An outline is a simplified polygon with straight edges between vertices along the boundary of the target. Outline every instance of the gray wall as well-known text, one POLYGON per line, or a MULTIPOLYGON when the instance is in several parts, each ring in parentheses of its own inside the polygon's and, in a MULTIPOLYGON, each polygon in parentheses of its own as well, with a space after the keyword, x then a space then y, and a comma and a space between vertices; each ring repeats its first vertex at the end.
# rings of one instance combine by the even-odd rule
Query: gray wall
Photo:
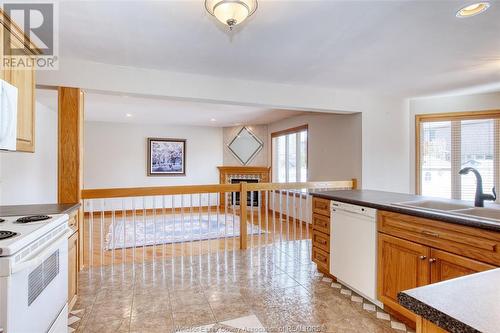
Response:
MULTIPOLYGON (((308 181, 336 180, 347 180, 353 178, 357 178, 361 187, 362 167, 362 121, 361 114, 322 114, 314 113, 293 117, 270 124, 269 129, 268 140, 270 143, 271 137, 271 133, 282 130, 308 124, 308 181)), ((269 148, 268 157, 269 165, 271 160, 271 151, 269 148)))

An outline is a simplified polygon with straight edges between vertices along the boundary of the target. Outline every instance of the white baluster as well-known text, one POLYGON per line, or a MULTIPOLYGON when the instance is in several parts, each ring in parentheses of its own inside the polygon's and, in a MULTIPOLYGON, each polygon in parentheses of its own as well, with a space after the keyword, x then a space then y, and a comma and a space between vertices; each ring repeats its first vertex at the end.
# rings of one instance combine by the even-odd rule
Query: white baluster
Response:
POLYGON ((165 195, 162 195, 162 234, 161 232, 162 238, 162 257, 163 263, 165 263, 166 251, 166 245, 167 241, 166 236, 167 235, 166 228, 166 210, 165 195))
POLYGON ((125 252, 126 254, 126 228, 127 224, 126 215, 125 204, 125 200, 126 199, 122 198, 122 216, 123 230, 123 234, 122 253, 122 267, 125 263, 126 257, 125 252))
POLYGON ((265 225, 266 223, 265 232, 266 230, 265 236, 265 240, 266 246, 268 245, 269 237, 269 199, 270 191, 265 191, 265 225))
POLYGON ((89 267, 93 267, 94 265, 93 259, 94 253, 93 245, 94 247, 93 240, 94 236, 93 231, 94 224, 93 203, 93 199, 89 199, 89 217, 90 221, 89 226, 89 267))
POLYGON ((103 199, 101 199, 101 207, 100 230, 100 262, 101 268, 104 264, 104 234, 103 236, 104 230, 104 212, 105 200, 103 199))
POLYGON ((147 239, 146 238, 146 211, 147 213, 146 206, 146 199, 143 195, 142 200, 142 205, 143 211, 142 215, 143 229, 143 236, 142 255, 142 263, 144 266, 145 261, 146 243, 147 239))
POLYGON ((154 234, 153 239, 153 263, 155 263, 156 255, 156 247, 157 237, 156 239, 157 234, 156 217, 156 197, 154 196, 152 197, 153 203, 153 230, 154 234))
POLYGON ((190 214, 190 261, 192 264, 193 248, 193 240, 194 236, 193 231, 194 226, 193 221, 193 194, 190 194, 190 210, 189 208, 190 214))
POLYGON ((132 199, 132 207, 133 227, 133 256, 132 254, 133 265, 135 268, 136 256, 136 238, 137 238, 136 234, 137 230, 136 221, 136 209, 135 205, 136 205, 135 201, 136 201, 134 196, 132 199))
POLYGON ((292 191, 293 195, 293 202, 292 200, 293 218, 294 223, 293 226, 293 240, 296 241, 297 239, 297 219, 298 213, 297 215, 296 197, 297 193, 295 191, 297 190, 294 190, 292 191))
MULTIPOLYGON (((199 254, 201 257, 202 249, 202 236, 203 238, 202 231, 202 195, 200 192, 198 195, 199 199, 198 206, 199 215, 198 213, 199 223, 199 254)), ((209 239, 209 237, 207 234, 207 238, 209 239)))
POLYGON ((112 218, 111 225, 111 235, 112 245, 111 243, 112 249, 112 258, 111 260, 112 264, 112 268, 114 268, 115 258, 115 246, 116 242, 115 227, 115 211, 113 203, 113 201, 111 201, 112 218))
MULTIPOLYGON (((253 237, 254 231, 253 233, 254 219, 253 201, 253 197, 254 191, 250 191, 250 241, 251 239, 250 245, 251 243, 250 247, 253 248, 253 237)), ((240 204, 248 205, 247 204, 247 202, 241 202, 241 200, 240 199, 240 204)))

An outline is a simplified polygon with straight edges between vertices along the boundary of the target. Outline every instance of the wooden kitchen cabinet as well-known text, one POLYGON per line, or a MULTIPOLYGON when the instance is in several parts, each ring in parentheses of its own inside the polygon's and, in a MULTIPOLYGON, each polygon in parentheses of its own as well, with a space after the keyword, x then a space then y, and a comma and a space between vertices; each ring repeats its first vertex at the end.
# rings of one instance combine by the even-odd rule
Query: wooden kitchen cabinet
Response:
POLYGON ((72 234, 68 239, 68 305, 70 310, 76 301, 78 292, 78 273, 80 270, 80 240, 79 217, 79 210, 75 210, 69 214, 68 226, 72 230, 72 234))
POLYGON ((429 274, 429 264, 427 260, 431 250, 425 246, 405 240, 383 234, 379 234, 378 241, 378 294, 379 298, 382 302, 390 307, 403 312, 402 314, 415 321, 415 315, 411 312, 401 307, 397 300, 397 296, 400 291, 414 288, 428 284, 430 279, 429 274))
POLYGON ((78 284, 78 273, 79 269, 78 260, 78 232, 75 232, 69 237, 68 242, 68 305, 70 310, 76 301, 78 284))
POLYGON ((330 255, 330 200, 316 197, 313 197, 312 202, 313 213, 312 218, 312 261, 317 264, 318 271, 327 275, 329 275, 330 255))
POLYGON ((467 275, 496 268, 495 266, 484 263, 468 258, 449 253, 441 250, 431 249, 430 257, 429 261, 431 265, 431 274, 430 283, 434 283, 467 275))
POLYGON ((421 286, 500 267, 500 233, 486 230, 385 211, 379 211, 377 220, 378 236, 378 292, 379 298, 386 306, 414 322, 418 319, 414 313, 399 305, 396 298, 399 292, 421 286))
POLYGON ((17 126, 17 151, 30 152, 34 152, 35 146, 35 84, 34 69, 13 69, 10 73, 10 83, 18 88, 18 103, 17 126))
POLYGON ((312 206, 313 213, 314 213, 328 217, 330 217, 330 200, 317 197, 313 197, 312 206))
MULTIPOLYGON (((35 146, 35 71, 33 67, 22 67, 4 66, 2 62, 1 78, 18 88, 18 102, 17 125, 17 145, 16 150, 26 152, 34 152, 35 146)), ((23 57, 26 63, 35 56, 25 46, 24 42, 20 38, 28 40, 23 33, 15 24, 11 23, 9 18, 0 10, 1 43, 2 47, 1 54, 3 63, 5 58, 4 51, 5 46, 4 33, 7 30, 10 34, 11 43, 14 47, 24 49, 26 53, 23 57)), ((33 48, 33 43, 29 45, 33 48)))

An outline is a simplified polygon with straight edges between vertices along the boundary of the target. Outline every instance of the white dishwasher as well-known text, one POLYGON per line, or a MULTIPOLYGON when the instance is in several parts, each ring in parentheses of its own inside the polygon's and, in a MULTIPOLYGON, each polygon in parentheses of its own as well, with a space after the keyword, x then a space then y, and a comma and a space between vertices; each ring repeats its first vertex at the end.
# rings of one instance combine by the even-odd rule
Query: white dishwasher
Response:
POLYGON ((377 239, 376 216, 376 209, 349 204, 341 202, 331 201, 331 218, 330 273, 336 277, 339 281, 382 308, 382 303, 377 300, 377 239))

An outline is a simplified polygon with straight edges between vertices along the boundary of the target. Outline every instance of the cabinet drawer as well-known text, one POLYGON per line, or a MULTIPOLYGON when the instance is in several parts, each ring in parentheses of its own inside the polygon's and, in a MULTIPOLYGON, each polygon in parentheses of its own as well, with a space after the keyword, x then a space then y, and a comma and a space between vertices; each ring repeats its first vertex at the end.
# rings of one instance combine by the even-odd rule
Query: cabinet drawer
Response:
POLYGON ((330 234, 330 217, 314 213, 313 214, 313 228, 326 234, 330 234))
POLYGON ((328 253, 317 247, 313 246, 312 249, 312 259, 317 265, 319 269, 324 271, 327 272, 329 271, 329 253, 328 253))
POLYGON ((396 213, 382 211, 378 211, 378 231, 388 234, 449 252, 498 266, 500 265, 500 233, 486 230, 433 220, 396 213))
POLYGON ((313 230, 312 237, 312 245, 321 249, 328 253, 330 252, 330 236, 317 230, 313 230))
POLYGON ((319 214, 330 217, 330 200, 316 197, 313 197, 312 204, 313 212, 319 214))

